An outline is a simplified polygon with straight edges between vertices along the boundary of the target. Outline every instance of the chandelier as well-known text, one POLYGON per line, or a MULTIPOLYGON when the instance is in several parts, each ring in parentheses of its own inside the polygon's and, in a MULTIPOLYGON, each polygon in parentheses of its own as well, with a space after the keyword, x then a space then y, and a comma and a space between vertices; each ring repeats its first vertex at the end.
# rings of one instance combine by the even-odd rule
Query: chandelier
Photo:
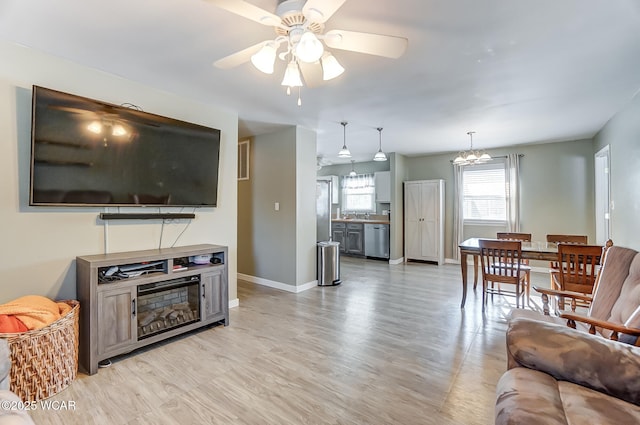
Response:
POLYGON ((320 39, 329 35, 315 34, 321 29, 313 26, 296 25, 289 30, 287 35, 281 35, 271 41, 265 42, 258 52, 251 56, 251 62, 260 71, 267 74, 273 74, 276 56, 281 60, 286 61, 287 65, 281 85, 287 86, 287 95, 291 95, 291 88, 298 87, 298 106, 301 106, 300 88, 304 85, 301 78, 300 63, 312 64, 319 61, 322 68, 323 80, 330 80, 342 74, 344 69, 330 52, 324 50, 324 46, 320 39), (284 46, 284 50, 277 54, 281 46, 284 46))
POLYGON ((452 161, 456 165, 471 165, 484 163, 492 159, 490 155, 484 151, 473 151, 473 134, 475 134, 475 131, 470 131, 466 133, 470 136, 470 147, 469 151, 465 151, 459 152, 458 156, 452 161))

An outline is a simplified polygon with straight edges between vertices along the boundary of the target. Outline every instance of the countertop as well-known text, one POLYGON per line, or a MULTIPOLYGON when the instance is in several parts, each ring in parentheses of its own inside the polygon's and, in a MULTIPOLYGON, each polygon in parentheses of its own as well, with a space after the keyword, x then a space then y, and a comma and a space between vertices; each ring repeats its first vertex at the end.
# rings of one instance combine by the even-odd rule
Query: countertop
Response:
POLYGON ((374 219, 349 219, 343 218, 341 219, 332 219, 332 222, 354 223, 373 224, 390 224, 390 220, 374 219))

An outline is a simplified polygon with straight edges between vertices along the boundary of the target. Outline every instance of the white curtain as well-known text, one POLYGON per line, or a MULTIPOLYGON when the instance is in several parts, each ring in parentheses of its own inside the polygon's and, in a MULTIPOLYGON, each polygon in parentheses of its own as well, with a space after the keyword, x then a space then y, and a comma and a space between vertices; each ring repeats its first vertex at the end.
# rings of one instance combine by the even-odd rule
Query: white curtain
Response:
POLYGON ((509 154, 506 160, 507 182, 507 216, 508 232, 520 232, 520 175, 519 171, 520 165, 520 156, 517 154, 509 154))
POLYGON ((359 174, 355 176, 348 176, 350 175, 343 176, 342 183, 342 189, 357 189, 375 187, 374 174, 359 174))
POLYGON ((453 164, 454 178, 454 215, 453 238, 455 244, 453 251, 453 259, 458 261, 460 256, 458 246, 463 241, 464 233, 463 231, 464 227, 463 214, 462 210, 463 206, 463 185, 462 187, 463 166, 453 164))
POLYGON ((359 174, 355 176, 344 176, 342 180, 342 206, 344 213, 349 211, 357 213, 375 212, 375 181, 374 174, 359 174))

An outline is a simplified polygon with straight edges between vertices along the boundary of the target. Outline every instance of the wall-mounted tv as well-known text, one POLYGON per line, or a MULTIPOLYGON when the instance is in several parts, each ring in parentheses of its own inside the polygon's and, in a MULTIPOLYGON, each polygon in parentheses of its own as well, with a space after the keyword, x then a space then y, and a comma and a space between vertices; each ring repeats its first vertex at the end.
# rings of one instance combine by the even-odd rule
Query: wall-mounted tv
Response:
POLYGON ((155 205, 216 207, 217 201, 220 137, 220 130, 145 112, 133 107, 119 106, 34 85, 32 99, 30 206, 144 206, 155 205))

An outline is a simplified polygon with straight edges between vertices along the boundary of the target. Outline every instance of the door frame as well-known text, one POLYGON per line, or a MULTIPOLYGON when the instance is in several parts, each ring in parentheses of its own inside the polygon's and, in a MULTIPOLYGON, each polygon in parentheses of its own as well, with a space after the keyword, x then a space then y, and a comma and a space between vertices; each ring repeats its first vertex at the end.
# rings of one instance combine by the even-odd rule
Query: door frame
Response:
POLYGON ((610 186, 610 146, 607 145, 594 154, 594 176, 595 198, 595 211, 596 243, 603 245, 611 236, 611 211, 610 186))

